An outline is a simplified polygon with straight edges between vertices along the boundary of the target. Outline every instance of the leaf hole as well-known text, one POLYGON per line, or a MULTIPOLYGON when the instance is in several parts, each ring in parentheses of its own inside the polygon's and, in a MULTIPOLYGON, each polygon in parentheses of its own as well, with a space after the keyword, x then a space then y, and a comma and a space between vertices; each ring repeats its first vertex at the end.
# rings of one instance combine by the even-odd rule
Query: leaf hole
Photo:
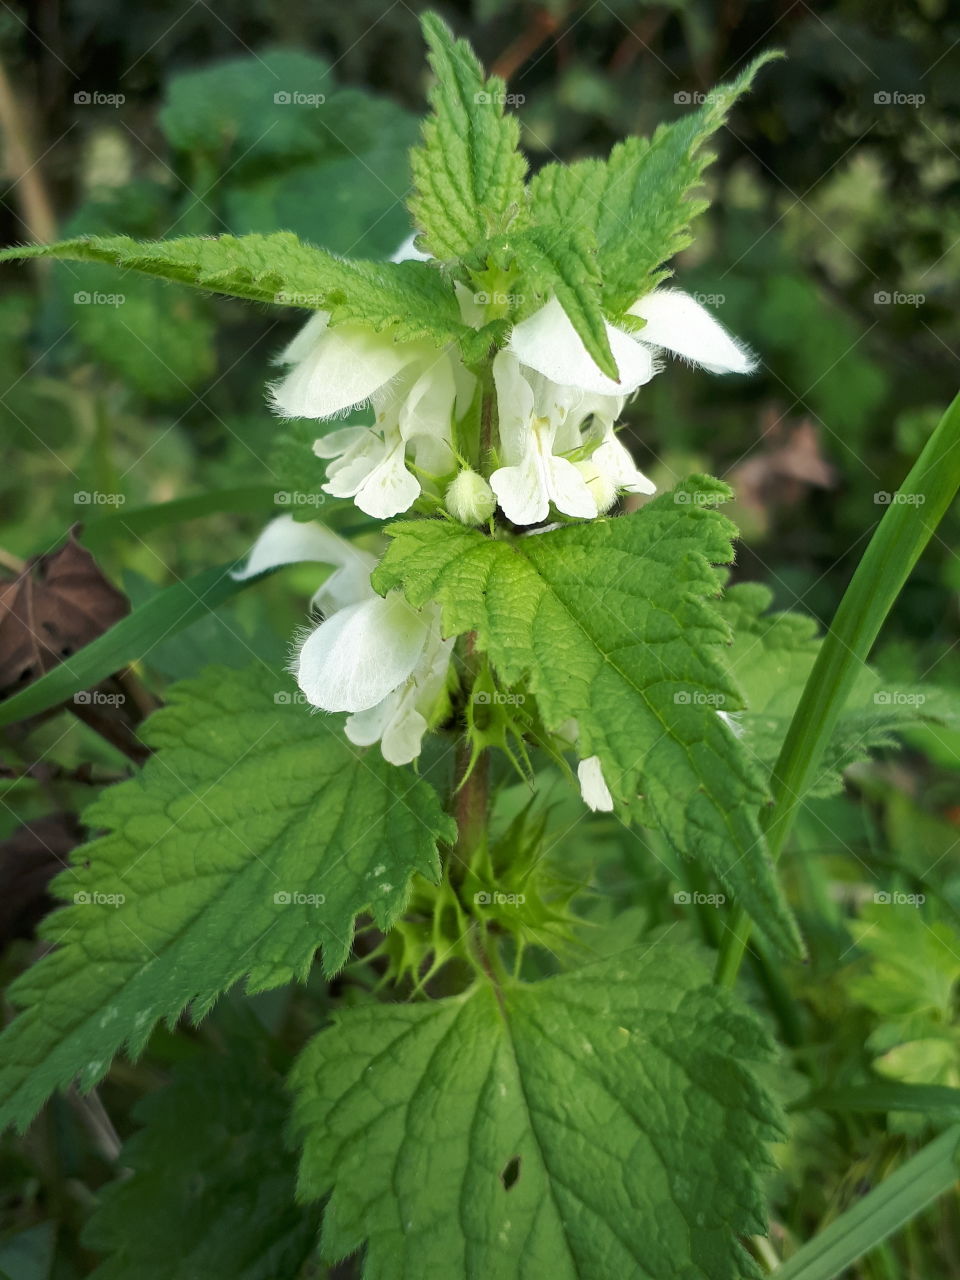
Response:
POLYGON ((505 1191, 510 1191, 520 1177, 521 1156, 515 1156, 509 1160, 500 1174, 500 1178, 505 1191))

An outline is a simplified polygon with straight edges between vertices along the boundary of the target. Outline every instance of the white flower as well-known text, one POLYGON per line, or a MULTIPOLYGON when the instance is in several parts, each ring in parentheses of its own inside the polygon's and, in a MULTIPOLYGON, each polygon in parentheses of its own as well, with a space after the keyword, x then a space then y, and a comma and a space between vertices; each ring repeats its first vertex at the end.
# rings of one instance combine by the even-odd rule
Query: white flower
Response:
POLYGON ((556 454, 555 449, 575 447, 579 442, 571 433, 571 412, 580 396, 576 388, 560 385, 539 374, 523 371, 516 356, 506 349, 494 356, 493 367, 497 396, 501 453, 506 464, 491 475, 490 484, 507 518, 517 525, 537 524, 547 517, 551 501, 564 514, 587 519, 598 514, 596 502, 583 476, 572 462, 556 454))
POLYGON ((580 761, 578 767, 578 776, 583 801, 591 810, 608 812, 614 810, 614 801, 604 778, 599 756, 592 756, 580 761))
POLYGON ((370 400, 375 412, 375 425, 347 427, 327 434, 315 443, 315 453, 329 462, 324 490, 336 497, 352 497, 361 511, 384 520, 410 508, 421 493, 421 482, 406 465, 409 450, 419 471, 445 477, 455 466, 450 428, 459 402, 461 410, 472 394, 473 381, 452 351, 441 352, 427 342, 399 342, 361 326, 350 324, 329 328, 329 313, 316 312, 279 358, 294 367, 271 391, 275 409, 285 417, 330 418, 370 400))
POLYGON ((556 297, 514 328, 507 346, 523 364, 553 380, 609 397, 626 397, 649 380, 659 370, 655 358, 664 349, 716 373, 749 372, 755 365, 750 355, 700 303, 681 290, 662 288, 637 300, 627 311, 647 322, 636 334, 606 323, 606 332, 619 373, 619 381, 613 381, 600 372, 556 297))
POLYGON ((335 565, 336 570, 315 595, 312 605, 327 616, 305 639, 294 663, 298 684, 312 705, 328 711, 352 712, 345 723, 346 736, 357 745, 366 746, 379 740, 384 758, 395 765, 410 763, 419 754, 428 719, 445 691, 454 640, 442 638, 438 606, 415 611, 398 592, 379 598, 369 583, 375 560, 320 525, 299 523, 284 515, 267 526, 250 553, 246 567, 236 575, 243 578, 280 565, 308 559, 335 565))

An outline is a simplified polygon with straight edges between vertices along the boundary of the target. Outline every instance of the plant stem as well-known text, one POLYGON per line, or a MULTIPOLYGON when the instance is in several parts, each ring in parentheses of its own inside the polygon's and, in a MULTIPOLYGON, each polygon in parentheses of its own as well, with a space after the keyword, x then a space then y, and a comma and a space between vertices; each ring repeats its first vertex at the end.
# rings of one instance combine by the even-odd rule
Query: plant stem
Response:
MULTIPOLYGON (((763 817, 771 857, 776 860, 782 851, 798 808, 810 787, 853 684, 864 665, 881 628, 908 577, 960 486, 960 395, 944 415, 906 479, 889 504, 846 591, 805 686, 772 775, 773 804, 763 817)), ((725 988, 734 985, 749 939, 751 922, 739 907, 718 959, 716 981, 725 988)))
MULTIPOLYGON (((451 883, 459 882, 467 870, 474 865, 478 854, 486 850, 489 801, 489 751, 485 749, 473 760, 473 745, 467 733, 459 738, 456 749, 453 810, 459 832, 453 851, 449 871, 451 883)), ((479 664, 475 648, 475 634, 470 632, 463 639, 462 658, 467 696, 471 698, 473 684, 479 664)))

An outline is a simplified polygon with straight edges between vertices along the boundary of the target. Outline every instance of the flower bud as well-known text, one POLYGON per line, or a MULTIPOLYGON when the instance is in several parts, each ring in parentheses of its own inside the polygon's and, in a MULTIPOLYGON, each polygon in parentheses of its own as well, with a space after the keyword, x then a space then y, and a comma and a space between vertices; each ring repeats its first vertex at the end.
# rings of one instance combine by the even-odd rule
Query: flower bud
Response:
POLYGON ((447 511, 456 519, 466 525, 474 526, 483 524, 490 519, 496 507, 496 499, 490 486, 484 478, 471 469, 466 469, 457 476, 447 489, 445 503, 447 511))
POLYGON ((575 464, 586 482, 591 494, 595 500, 599 514, 604 514, 612 508, 617 500, 618 492, 617 487, 611 478, 605 473, 599 470, 593 462, 588 459, 575 464))

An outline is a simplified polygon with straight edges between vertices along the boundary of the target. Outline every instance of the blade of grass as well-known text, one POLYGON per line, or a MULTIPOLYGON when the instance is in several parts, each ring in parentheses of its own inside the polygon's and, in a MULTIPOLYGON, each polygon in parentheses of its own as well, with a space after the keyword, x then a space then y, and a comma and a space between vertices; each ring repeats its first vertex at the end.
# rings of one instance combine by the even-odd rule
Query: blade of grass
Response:
MULTIPOLYGON (((771 781, 773 804, 763 817, 771 858, 779 858, 799 807, 812 783, 852 686, 867 659, 883 623, 909 575, 960 487, 960 394, 942 418, 905 481, 888 506, 847 589, 820 650, 787 733, 771 781)), ((728 988, 734 984, 750 937, 749 917, 738 907, 720 952, 716 973, 717 983, 728 988)))
POLYGON ((262 577, 238 581, 230 576, 231 563, 209 569, 160 591, 96 639, 36 681, 0 705, 0 728, 55 707, 79 692, 93 687, 116 671, 141 657, 160 639, 180 631, 262 577))
POLYGON ((852 1264, 892 1234, 955 1184, 959 1173, 957 1157, 960 1140, 960 1125, 954 1125, 906 1162, 900 1168, 804 1245, 782 1266, 773 1273, 775 1280, 834 1280, 852 1264))

